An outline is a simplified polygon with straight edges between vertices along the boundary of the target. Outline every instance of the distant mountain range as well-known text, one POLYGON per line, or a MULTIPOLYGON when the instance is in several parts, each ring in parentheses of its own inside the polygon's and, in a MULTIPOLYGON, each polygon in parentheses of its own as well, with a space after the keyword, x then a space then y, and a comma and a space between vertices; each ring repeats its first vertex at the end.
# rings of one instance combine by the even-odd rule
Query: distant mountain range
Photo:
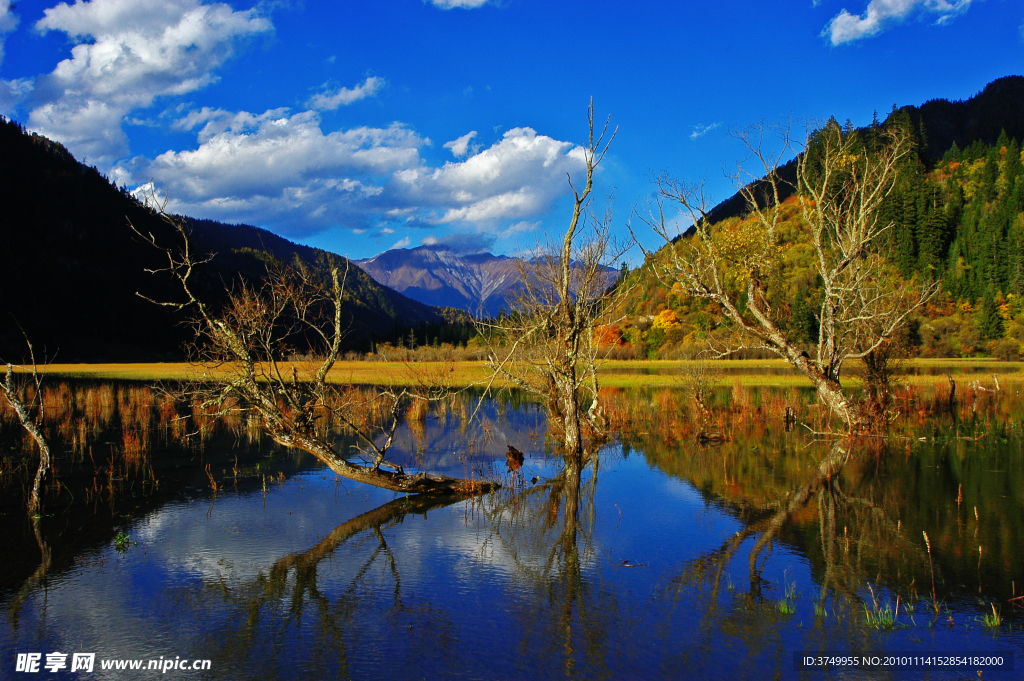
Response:
MULTIPOLYGON (((143 233, 152 233, 172 244, 173 237, 162 220, 112 184, 95 169, 79 163, 63 146, 40 135, 26 133, 18 123, 0 118, 0 247, 4 256, 0 268, 0 359, 20 363, 27 354, 22 330, 33 343, 40 361, 56 358, 59 362, 180 360, 184 357, 184 345, 194 337, 186 316, 146 302, 136 295, 137 290, 155 299, 178 300, 181 294, 167 276, 157 276, 144 271, 165 266, 159 253, 136 238, 127 226, 128 219, 143 233)), ((202 253, 216 253, 212 261, 196 271, 196 287, 215 304, 225 298, 225 288, 243 277, 253 282, 265 275, 268 254, 288 263, 297 258, 314 267, 342 261, 339 256, 317 249, 294 244, 268 231, 249 226, 188 219, 194 248, 202 253)), ((346 285, 350 348, 367 349, 373 339, 388 339, 426 324, 436 325, 431 334, 444 336, 445 314, 380 285, 353 266, 346 285)))
POLYGON ((496 316, 501 309, 509 310, 508 297, 517 289, 520 279, 518 259, 488 253, 460 254, 443 246, 422 246, 416 248, 390 250, 368 259, 351 261, 379 283, 422 303, 435 306, 459 308, 478 316, 496 316))

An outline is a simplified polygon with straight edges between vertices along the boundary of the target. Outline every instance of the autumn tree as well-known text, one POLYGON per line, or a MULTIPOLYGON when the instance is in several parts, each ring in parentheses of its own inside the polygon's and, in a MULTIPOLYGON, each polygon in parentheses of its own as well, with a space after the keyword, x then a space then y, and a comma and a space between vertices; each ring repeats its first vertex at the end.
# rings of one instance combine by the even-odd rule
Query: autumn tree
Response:
POLYGON ((756 127, 737 134, 765 174, 761 180, 738 183, 749 214, 738 222, 711 224, 704 186, 684 183, 665 175, 657 179, 658 196, 640 217, 668 242, 664 253, 652 258, 660 279, 668 285, 677 284, 692 297, 718 303, 733 341, 719 348, 723 355, 741 346, 763 349, 784 358, 813 383, 820 399, 853 431, 866 427, 866 418, 841 386, 841 371, 846 361, 865 357, 890 341, 911 314, 935 294, 938 284, 904 281, 879 248, 881 237, 892 225, 880 219, 879 208, 892 190, 900 160, 910 151, 910 139, 900 126, 885 126, 869 144, 858 132, 832 120, 797 144, 787 128, 756 127), (783 302, 771 285, 781 272, 785 250, 792 245, 793 230, 781 230, 785 207, 780 198, 795 190, 799 212, 799 237, 811 243, 820 292, 815 312, 818 330, 812 355, 782 321, 783 302), (784 180, 780 163, 795 151, 795 182, 784 180), (692 233, 681 234, 674 227, 678 211, 692 224, 692 233), (769 151, 773 131, 778 134, 774 153, 769 151))

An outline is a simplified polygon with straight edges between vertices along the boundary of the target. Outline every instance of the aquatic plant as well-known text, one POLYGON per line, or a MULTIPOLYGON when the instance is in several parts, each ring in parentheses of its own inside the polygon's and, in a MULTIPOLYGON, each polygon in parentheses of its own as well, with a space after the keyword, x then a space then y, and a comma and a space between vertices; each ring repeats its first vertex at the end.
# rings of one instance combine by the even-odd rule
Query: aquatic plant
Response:
POLYGON ((895 612, 888 603, 883 609, 876 606, 873 610, 865 602, 864 607, 864 624, 869 627, 880 630, 891 630, 898 627, 898 606, 895 612))
POLYGON ((1002 623, 1002 618, 999 612, 991 602, 990 604, 992 612, 991 615, 986 613, 981 617, 977 619, 983 626, 990 629, 994 629, 1000 627, 1002 623))
POLYGON ((796 582, 787 584, 784 598, 779 601, 776 606, 779 612, 785 615, 791 615, 796 612, 795 601, 798 597, 796 590, 796 582))

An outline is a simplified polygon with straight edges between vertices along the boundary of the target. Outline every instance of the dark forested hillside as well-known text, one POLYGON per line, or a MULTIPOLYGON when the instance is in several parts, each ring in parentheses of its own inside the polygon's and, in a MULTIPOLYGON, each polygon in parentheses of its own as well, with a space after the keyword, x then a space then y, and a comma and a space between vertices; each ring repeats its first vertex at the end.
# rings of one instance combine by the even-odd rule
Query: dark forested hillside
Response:
POLYGON ((909 117, 914 126, 920 133, 922 141, 921 155, 926 162, 935 163, 955 144, 963 149, 977 141, 992 146, 1003 132, 1018 140, 1024 139, 1024 77, 1015 75, 995 80, 973 97, 965 101, 931 100, 920 106, 907 106, 902 109, 909 117))
MULTIPOLYGON (((1024 76, 1008 76, 992 82, 974 97, 961 101, 938 99, 931 100, 920 106, 893 107, 890 118, 896 117, 907 121, 913 129, 917 141, 915 155, 923 168, 930 168, 940 161, 948 150, 956 144, 961 150, 977 142, 993 146, 1002 133, 1018 140, 1024 140, 1024 76)), ((745 200, 737 193, 715 206, 709 214, 712 223, 742 215, 747 211, 745 200)), ((794 183, 796 178, 796 163, 791 161, 780 168, 780 178, 787 183, 794 183)), ((792 195, 792 187, 787 185, 788 190, 782 198, 792 195)))
MULTIPOLYGON (((95 169, 79 164, 63 146, 40 136, 25 133, 16 122, 0 119, 0 278, 0 359, 20 362, 26 354, 23 332, 33 341, 39 357, 65 362, 182 359, 184 344, 193 334, 180 315, 142 300, 135 293, 141 291, 154 298, 170 298, 178 293, 167 278, 145 273, 145 269, 162 266, 157 252, 137 240, 126 222, 169 240, 173 238, 160 219, 124 191, 117 189, 95 169)), ((223 299, 225 285, 243 276, 253 280, 264 274, 267 253, 287 262, 297 257, 313 265, 337 257, 319 250, 294 244, 269 232, 248 226, 190 219, 193 243, 200 251, 218 254, 199 276, 201 290, 213 300, 223 299)), ((443 322, 437 311, 379 285, 354 266, 349 271, 348 289, 352 347, 367 347, 372 336, 387 337, 423 324, 443 322)))

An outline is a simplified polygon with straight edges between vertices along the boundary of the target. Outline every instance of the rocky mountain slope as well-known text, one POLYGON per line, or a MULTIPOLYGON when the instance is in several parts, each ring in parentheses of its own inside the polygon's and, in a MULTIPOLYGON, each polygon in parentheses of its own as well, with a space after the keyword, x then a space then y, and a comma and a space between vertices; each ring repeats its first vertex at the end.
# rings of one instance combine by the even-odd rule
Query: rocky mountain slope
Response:
POLYGON ((376 281, 413 299, 429 305, 460 308, 475 315, 496 316, 501 308, 508 309, 508 296, 514 292, 520 280, 519 268, 516 259, 487 253, 461 254, 442 246, 423 246, 410 249, 394 249, 368 259, 352 261, 376 281))

